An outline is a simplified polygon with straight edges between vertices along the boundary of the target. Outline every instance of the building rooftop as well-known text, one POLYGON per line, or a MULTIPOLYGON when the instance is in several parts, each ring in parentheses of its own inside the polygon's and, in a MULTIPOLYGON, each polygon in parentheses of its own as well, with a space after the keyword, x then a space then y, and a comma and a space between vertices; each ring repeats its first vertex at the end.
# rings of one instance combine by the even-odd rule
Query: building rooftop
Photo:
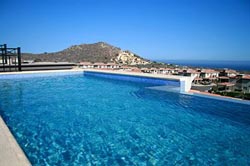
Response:
POLYGON ((119 65, 117 64, 112 62, 108 62, 110 63, 107 63, 107 65, 119 65))
POLYGON ((188 69, 188 70, 185 71, 185 70, 182 72, 189 73, 194 73, 192 74, 201 73, 196 70, 192 69, 188 69))
POLYGON ((200 71, 203 73, 218 73, 220 72, 212 69, 204 69, 200 71))
POLYGON ((234 86, 236 84, 225 82, 221 83, 218 83, 218 85, 223 86, 234 86))
POLYGON ((106 64, 101 62, 98 62, 94 63, 94 65, 108 65, 106 64))
POLYGON ((80 62, 81 65, 93 65, 93 63, 89 62, 80 62))
POLYGON ((223 76, 221 76, 217 78, 221 79, 229 79, 229 77, 223 76))
POLYGON ((241 78, 246 79, 250 79, 250 75, 245 75, 241 78))

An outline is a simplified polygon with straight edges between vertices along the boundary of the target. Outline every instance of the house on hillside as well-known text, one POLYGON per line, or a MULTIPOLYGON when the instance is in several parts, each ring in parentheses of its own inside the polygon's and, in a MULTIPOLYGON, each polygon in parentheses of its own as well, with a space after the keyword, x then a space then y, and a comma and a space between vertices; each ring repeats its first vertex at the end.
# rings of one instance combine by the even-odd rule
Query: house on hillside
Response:
POLYGON ((171 73, 171 69, 169 68, 159 68, 158 73, 159 74, 170 74, 171 73))
POLYGON ((99 69, 101 69, 106 68, 106 64, 101 62, 98 62, 93 64, 94 66, 94 68, 99 69))
POLYGON ((226 76, 221 76, 219 77, 218 78, 218 83, 231 82, 229 80, 230 78, 226 76))
POLYGON ((226 77, 234 77, 238 75, 239 73, 235 70, 227 69, 223 69, 225 70, 220 71, 219 76, 226 77))
POLYGON ((113 63, 99 63, 101 62, 97 63, 85 62, 81 62, 80 65, 80 67, 85 69, 88 68, 103 69, 117 69, 121 67, 117 64, 113 63))
POLYGON ((235 84, 228 82, 220 82, 222 83, 217 83, 217 87, 218 91, 222 91, 229 92, 233 91, 234 89, 235 84))
POLYGON ((153 74, 157 74, 158 73, 158 69, 156 68, 150 68, 150 73, 153 74))
POLYGON ((82 68, 86 69, 87 68, 94 68, 94 67, 93 63, 89 62, 80 62, 79 67, 82 68))
POLYGON ((198 70, 190 69, 183 69, 185 70, 180 71, 182 70, 179 70, 178 75, 188 76, 195 77, 200 77, 200 72, 196 71, 198 70))
POLYGON ((121 67, 120 65, 113 63, 107 63, 106 66, 108 69, 117 69, 121 67))
POLYGON ((209 69, 203 69, 201 70, 199 69, 196 71, 200 72, 199 77, 197 76, 194 81, 194 83, 208 84, 215 83, 217 81, 219 74, 219 72, 215 70, 209 69))
POLYGON ((210 69, 204 69, 202 70, 201 70, 200 74, 200 78, 215 78, 219 76, 219 71, 214 70, 210 69))
POLYGON ((130 67, 130 71, 135 72, 142 72, 140 71, 142 70, 137 67, 130 67))
POLYGON ((146 73, 150 73, 150 69, 148 68, 141 68, 141 72, 146 73))
POLYGON ((250 93, 250 75, 242 75, 236 82, 235 87, 235 91, 240 91, 246 93, 250 93))

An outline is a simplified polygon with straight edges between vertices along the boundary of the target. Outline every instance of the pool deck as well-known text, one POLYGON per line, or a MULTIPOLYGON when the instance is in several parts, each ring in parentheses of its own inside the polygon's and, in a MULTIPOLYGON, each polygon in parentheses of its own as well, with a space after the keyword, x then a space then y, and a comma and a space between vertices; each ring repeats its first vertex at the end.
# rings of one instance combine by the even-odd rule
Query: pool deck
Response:
POLYGON ((0 166, 32 166, 22 150, 19 146, 15 139, 11 133, 7 126, 4 122, 1 116, 0 117, 0 166))

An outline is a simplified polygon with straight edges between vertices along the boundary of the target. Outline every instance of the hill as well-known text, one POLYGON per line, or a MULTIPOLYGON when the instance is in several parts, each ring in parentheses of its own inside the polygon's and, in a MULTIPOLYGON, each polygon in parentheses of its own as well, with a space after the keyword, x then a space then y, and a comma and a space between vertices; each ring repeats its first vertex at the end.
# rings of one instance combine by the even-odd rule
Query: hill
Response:
POLYGON ((87 44, 75 45, 61 51, 52 53, 33 54, 29 53, 22 53, 22 59, 23 61, 32 60, 38 62, 38 61, 45 62, 72 62, 76 63, 88 61, 89 62, 112 62, 122 64, 132 65, 143 64, 147 64, 151 63, 150 61, 143 58, 135 54, 130 51, 124 51, 117 47, 111 45, 104 42, 99 42, 97 43, 91 44, 87 44))

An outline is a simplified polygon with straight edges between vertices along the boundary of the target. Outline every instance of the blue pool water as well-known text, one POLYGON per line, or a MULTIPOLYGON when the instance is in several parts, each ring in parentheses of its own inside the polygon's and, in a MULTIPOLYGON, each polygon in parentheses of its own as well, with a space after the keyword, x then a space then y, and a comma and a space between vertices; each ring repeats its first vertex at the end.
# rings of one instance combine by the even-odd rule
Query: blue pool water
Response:
POLYGON ((34 78, 30 77, 11 79, 0 79, 0 114, 3 118, 31 162, 33 166, 54 165, 159 165, 242 165, 250 165, 250 106, 236 103, 203 98, 171 92, 165 92, 149 89, 153 84, 148 82, 142 83, 85 75, 80 73, 72 75, 43 76, 34 78))

